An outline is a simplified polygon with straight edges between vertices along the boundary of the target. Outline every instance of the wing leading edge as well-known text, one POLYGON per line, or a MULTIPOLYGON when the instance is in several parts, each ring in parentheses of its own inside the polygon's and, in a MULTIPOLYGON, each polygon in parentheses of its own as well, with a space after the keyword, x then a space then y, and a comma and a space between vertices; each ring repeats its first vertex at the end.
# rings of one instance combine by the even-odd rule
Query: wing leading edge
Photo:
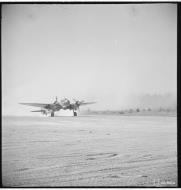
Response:
POLYGON ((95 102, 84 102, 86 103, 83 102, 79 104, 81 105, 85 105, 97 103, 95 102))
POLYGON ((25 105, 37 107, 44 108, 48 106, 49 105, 51 104, 36 103, 21 103, 19 104, 25 105))

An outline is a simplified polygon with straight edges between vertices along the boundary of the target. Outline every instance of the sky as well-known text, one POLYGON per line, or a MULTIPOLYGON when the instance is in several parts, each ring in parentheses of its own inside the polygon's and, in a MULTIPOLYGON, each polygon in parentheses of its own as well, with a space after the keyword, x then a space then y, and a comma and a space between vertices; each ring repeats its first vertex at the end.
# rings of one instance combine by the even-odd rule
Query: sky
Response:
POLYGON ((136 95, 141 94, 162 94, 169 93, 176 94, 177 89, 176 85, 177 59, 177 4, 160 4, 50 4, 45 5, 41 4, 12 4, 2 5, 2 95, 2 113, 5 115, 13 115, 32 114, 28 112, 35 109, 30 107, 25 107, 17 103, 25 102, 52 103, 57 95, 59 100, 63 98, 76 99, 88 101, 97 101, 97 103, 88 107, 95 110, 112 109, 112 110, 124 108, 130 106, 130 99, 136 95))

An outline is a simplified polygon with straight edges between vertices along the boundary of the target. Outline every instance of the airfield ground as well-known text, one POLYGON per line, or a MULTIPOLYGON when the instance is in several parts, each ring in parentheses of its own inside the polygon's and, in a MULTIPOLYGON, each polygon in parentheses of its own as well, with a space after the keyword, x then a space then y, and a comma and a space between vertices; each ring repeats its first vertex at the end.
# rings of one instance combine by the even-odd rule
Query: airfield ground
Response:
POLYGON ((91 116, 69 117, 9 117, 7 116, 2 118, 2 169, 3 185, 7 187, 44 187, 67 186, 150 186, 177 186, 177 121, 176 117, 157 116, 107 116, 91 116))

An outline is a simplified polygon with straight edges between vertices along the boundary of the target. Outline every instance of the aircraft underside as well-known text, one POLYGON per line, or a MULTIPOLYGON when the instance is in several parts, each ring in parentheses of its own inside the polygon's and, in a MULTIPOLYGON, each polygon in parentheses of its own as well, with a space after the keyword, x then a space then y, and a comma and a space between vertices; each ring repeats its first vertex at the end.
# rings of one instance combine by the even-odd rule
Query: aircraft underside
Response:
MULTIPOLYGON (((51 117, 54 117, 55 116, 55 112, 52 111, 51 113, 51 117)), ((73 110, 73 116, 77 116, 77 112, 73 110)))

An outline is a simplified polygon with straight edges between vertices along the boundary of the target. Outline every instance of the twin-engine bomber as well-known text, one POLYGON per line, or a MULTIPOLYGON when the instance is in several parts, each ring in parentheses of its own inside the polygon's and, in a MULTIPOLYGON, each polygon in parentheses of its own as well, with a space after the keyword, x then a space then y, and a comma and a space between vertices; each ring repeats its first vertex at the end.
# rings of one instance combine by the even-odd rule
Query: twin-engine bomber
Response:
POLYGON ((76 99, 72 100, 75 102, 71 103, 67 98, 63 99, 59 102, 56 96, 56 99, 54 103, 52 104, 36 103, 19 103, 21 104, 30 106, 39 107, 42 109, 40 110, 30 111, 33 112, 40 112, 45 115, 51 114, 51 117, 54 117, 54 113, 62 109, 63 110, 73 110, 73 115, 76 116, 77 116, 77 110, 79 110, 79 106, 91 104, 95 103, 97 102, 87 102, 75 100, 76 99))

